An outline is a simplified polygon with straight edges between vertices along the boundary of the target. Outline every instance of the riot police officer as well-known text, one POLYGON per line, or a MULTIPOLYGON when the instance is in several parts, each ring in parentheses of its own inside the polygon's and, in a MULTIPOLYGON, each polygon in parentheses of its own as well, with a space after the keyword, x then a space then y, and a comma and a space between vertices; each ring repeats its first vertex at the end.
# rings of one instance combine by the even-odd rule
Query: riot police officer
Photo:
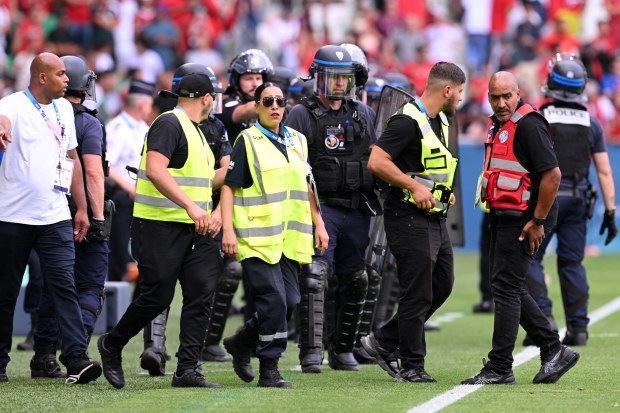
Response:
POLYGON ((300 306, 301 329, 299 341, 301 369, 307 373, 321 373, 323 354, 322 329, 323 292, 329 274, 328 302, 333 310, 325 319, 328 333, 328 360, 331 368, 339 370, 360 370, 352 353, 368 284, 365 261, 365 251, 369 241, 370 216, 379 213, 380 206, 373 192, 375 178, 366 168, 371 146, 375 140, 371 111, 366 105, 352 99, 353 87, 364 85, 363 68, 353 63, 351 55, 343 46, 327 45, 318 50, 309 69, 310 78, 314 79, 314 96, 302 99, 291 111, 285 123, 307 136, 310 164, 314 171, 325 224, 331 241, 327 250, 321 257, 316 252, 312 263, 303 267, 300 288, 302 296, 300 306))
MULTIPOLYGON (((74 56, 65 56, 60 59, 64 62, 69 80, 65 97, 71 103, 74 113, 78 155, 83 166, 84 187, 87 195, 88 213, 90 226, 84 241, 75 244, 75 255, 74 276, 85 330, 89 341, 94 330, 95 324, 103 306, 104 298, 104 285, 107 274, 108 252, 107 240, 109 235, 105 228, 104 205, 104 168, 106 170, 104 128, 100 120, 96 117, 97 111, 88 109, 82 103, 87 99, 95 100, 95 75, 81 58, 74 56)), ((60 369, 55 359, 56 344, 61 336, 55 314, 55 308, 50 293, 44 288, 38 307, 39 320, 34 331, 34 355, 30 364, 32 378, 54 378, 67 376, 60 369)), ((69 198, 69 205, 73 216, 77 208, 72 198, 69 198)))
POLYGON ((257 116, 254 106, 254 92, 259 85, 267 81, 268 76, 274 71, 272 62, 263 51, 256 49, 249 49, 237 55, 231 62, 228 69, 229 84, 224 93, 229 96, 223 101, 222 112, 218 117, 222 120, 229 135, 234 142, 241 131, 251 126, 256 122, 257 116))
MULTIPOLYGON (((553 66, 547 77, 547 85, 543 87, 543 93, 552 100, 541 107, 540 111, 550 123, 554 139, 554 147, 562 177, 557 196, 559 207, 557 223, 550 235, 557 234, 557 264, 567 329, 563 344, 585 346, 588 338, 587 328, 589 320, 587 315, 588 287, 585 268, 582 264, 586 242, 588 206, 596 200, 588 197, 592 185, 587 178, 591 159, 594 163, 603 197, 605 212, 600 234, 607 230, 606 246, 614 239, 617 233, 615 221, 615 193, 613 177, 602 128, 596 117, 588 113, 587 108, 583 106, 587 72, 582 63, 574 57, 559 55, 551 62, 553 66)), ((547 236, 544 240, 529 270, 527 281, 530 292, 543 312, 551 319, 552 303, 547 294, 542 263, 543 256, 551 238, 547 236)))
MULTIPOLYGON (((201 357, 202 361, 230 361, 231 359, 219 345, 233 298, 241 278, 241 269, 239 263, 229 259, 224 262, 224 270, 219 280, 211 308, 206 336, 201 357)), ((169 309, 166 309, 144 328, 144 350, 141 356, 141 367, 149 371, 152 376, 165 375, 165 363, 168 358, 165 346, 165 332, 169 309)), ((204 135, 214 155, 216 162, 216 170, 227 171, 232 151, 223 123, 211 113, 206 120, 198 125, 204 135)), ((211 68, 197 63, 186 63, 178 68, 174 73, 171 91, 163 91, 159 93, 174 107, 177 100, 178 84, 185 75, 192 73, 206 73, 215 87, 219 87, 215 74, 211 68)), ((218 204, 220 191, 215 189, 212 196, 215 208, 218 204)), ((213 112, 218 112, 219 108, 216 101, 213 112)), ((217 242, 221 243, 221 235, 214 237, 217 242)))

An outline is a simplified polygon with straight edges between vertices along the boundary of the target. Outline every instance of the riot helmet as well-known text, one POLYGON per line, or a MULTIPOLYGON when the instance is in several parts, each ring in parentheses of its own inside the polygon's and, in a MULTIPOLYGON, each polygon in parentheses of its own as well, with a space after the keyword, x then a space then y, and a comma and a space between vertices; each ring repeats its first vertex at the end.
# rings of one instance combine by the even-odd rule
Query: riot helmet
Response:
POLYGON ((243 96, 246 101, 250 101, 254 99, 242 91, 240 87, 240 79, 241 75, 249 73, 260 74, 262 75, 263 83, 267 81, 268 76, 273 73, 274 69, 271 61, 267 55, 262 51, 258 49, 250 49, 240 53, 235 57, 234 57, 229 66, 228 71, 229 86, 225 92, 227 94, 231 94, 237 89, 243 96))
POLYGON ((380 98, 383 87, 386 83, 384 79, 380 78, 370 77, 366 83, 364 88, 364 92, 362 101, 376 111, 380 102, 380 98))
POLYGON ((221 93, 221 83, 217 81, 214 71, 209 67, 199 63, 185 63, 177 68, 173 76, 171 91, 172 95, 167 91, 161 91, 159 95, 166 97, 177 99, 178 85, 181 79, 186 75, 194 73, 203 73, 208 75, 215 90, 217 92, 212 111, 211 113, 221 113, 222 101, 221 93))
POLYGON ((308 97, 312 96, 314 84, 313 80, 304 80, 300 78, 295 78, 288 89, 287 99, 293 100, 296 105, 304 97, 308 97))
POLYGON ((351 91, 355 85, 355 68, 352 61, 350 53, 343 47, 335 45, 328 45, 320 48, 316 53, 312 64, 309 69, 309 78, 314 79, 314 93, 332 100, 341 100, 350 97, 351 91))
POLYGON ((549 61, 549 72, 547 78, 547 84, 542 87, 542 92, 548 97, 567 102, 583 102, 587 99, 583 93, 585 89, 587 77, 586 69, 581 61, 574 55, 557 54, 554 58, 549 61))
POLYGON ((383 78, 387 84, 393 87, 402 89, 406 92, 412 95, 415 93, 413 85, 407 76, 398 72, 389 72, 384 75, 383 78))
POLYGON ((275 83, 281 88, 285 96, 287 96, 289 87, 290 87, 294 79, 296 79, 296 74, 290 69, 286 67, 282 66, 278 66, 274 68, 274 72, 268 75, 268 81, 275 83))
POLYGON ((78 97, 78 98, 96 101, 95 86, 95 81, 97 77, 93 71, 89 70, 84 60, 76 56, 71 56, 69 55, 61 57, 66 69, 66 74, 69 79, 67 87, 67 95, 78 97))
POLYGON ((339 45, 345 48, 350 53, 352 60, 354 66, 356 70, 356 85, 358 89, 357 91, 358 97, 363 92, 363 87, 366 83, 368 79, 368 62, 365 54, 363 50, 358 46, 354 44, 346 43, 339 45))

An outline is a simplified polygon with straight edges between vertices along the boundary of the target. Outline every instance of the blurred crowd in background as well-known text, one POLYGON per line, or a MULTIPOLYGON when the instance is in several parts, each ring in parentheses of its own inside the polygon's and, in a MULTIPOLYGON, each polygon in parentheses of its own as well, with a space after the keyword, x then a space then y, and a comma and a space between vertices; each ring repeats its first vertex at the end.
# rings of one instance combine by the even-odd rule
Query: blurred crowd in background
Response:
POLYGON ((459 108, 460 141, 478 143, 486 139, 487 116, 491 113, 486 96, 488 79, 496 70, 509 70, 517 74, 524 99, 536 106, 544 102, 540 89, 546 80, 548 60, 558 52, 579 54, 588 71, 589 79, 586 90, 588 108, 603 124, 608 143, 620 143, 620 0, 289 0, 0 0, 0 97, 24 88, 28 85, 30 63, 36 54, 47 51, 60 55, 82 55, 97 75, 97 102, 100 113, 106 121, 119 113, 129 77, 136 77, 157 84, 157 89, 170 89, 174 69, 185 62, 202 63, 212 68, 225 87, 228 63, 237 53, 250 48, 260 48, 271 58, 274 65, 288 67, 299 75, 305 75, 317 49, 326 44, 354 43, 363 49, 368 59, 370 76, 379 77, 388 72, 400 72, 410 79, 417 94, 422 94, 430 67, 440 60, 455 62, 467 71, 466 98, 459 108))

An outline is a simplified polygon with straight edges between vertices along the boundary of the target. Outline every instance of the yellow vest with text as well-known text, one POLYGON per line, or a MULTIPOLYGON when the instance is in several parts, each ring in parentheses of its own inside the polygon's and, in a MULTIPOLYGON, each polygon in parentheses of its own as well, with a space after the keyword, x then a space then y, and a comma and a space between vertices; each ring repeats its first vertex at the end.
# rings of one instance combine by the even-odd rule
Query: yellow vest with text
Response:
POLYGON ((289 259, 302 263, 310 263, 314 251, 312 221, 308 196, 307 172, 305 159, 307 159, 307 145, 305 137, 300 133, 290 128, 285 128, 295 144, 296 151, 286 145, 288 161, 283 154, 257 127, 254 126, 245 130, 239 135, 244 141, 249 169, 254 183, 248 188, 234 188, 233 223, 238 245, 238 261, 255 256, 270 264, 278 263, 283 253, 289 259))
MULTIPOLYGON (((212 187, 215 174, 214 167, 215 162, 213 154, 203 134, 181 109, 175 109, 166 113, 173 113, 178 119, 188 143, 188 157, 183 167, 178 169, 172 168, 166 168, 179 187, 198 205, 210 214, 212 209, 212 187)), ((186 210, 161 194, 146 175, 146 154, 148 142, 145 142, 138 176, 133 216, 152 220, 187 223, 195 223, 187 214, 186 210)))
MULTIPOLYGON (((446 117, 443 112, 439 113, 443 135, 446 142, 445 146, 434 132, 425 113, 412 103, 408 102, 396 113, 408 116, 416 122, 422 133, 421 143, 422 147, 421 161, 425 170, 421 172, 407 172, 405 173, 429 189, 435 199, 435 206, 429 212, 430 214, 441 213, 446 214, 449 207, 450 197, 452 193, 452 185, 458 161, 450 152, 447 147, 448 141, 449 125, 446 117)), ((403 189, 405 194, 404 201, 416 204, 410 191, 403 189)))

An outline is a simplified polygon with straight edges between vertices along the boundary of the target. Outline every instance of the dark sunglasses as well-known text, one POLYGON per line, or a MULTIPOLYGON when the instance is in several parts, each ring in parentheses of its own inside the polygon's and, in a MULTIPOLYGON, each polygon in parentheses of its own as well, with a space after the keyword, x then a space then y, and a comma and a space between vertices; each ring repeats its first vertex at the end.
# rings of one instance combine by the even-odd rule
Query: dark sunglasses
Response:
POLYGON ((265 107, 271 107, 275 101, 279 107, 283 108, 286 105, 287 99, 283 97, 263 97, 262 102, 265 107))
POLYGON ((217 93, 209 93, 213 100, 215 101, 217 95, 215 94, 217 93))

